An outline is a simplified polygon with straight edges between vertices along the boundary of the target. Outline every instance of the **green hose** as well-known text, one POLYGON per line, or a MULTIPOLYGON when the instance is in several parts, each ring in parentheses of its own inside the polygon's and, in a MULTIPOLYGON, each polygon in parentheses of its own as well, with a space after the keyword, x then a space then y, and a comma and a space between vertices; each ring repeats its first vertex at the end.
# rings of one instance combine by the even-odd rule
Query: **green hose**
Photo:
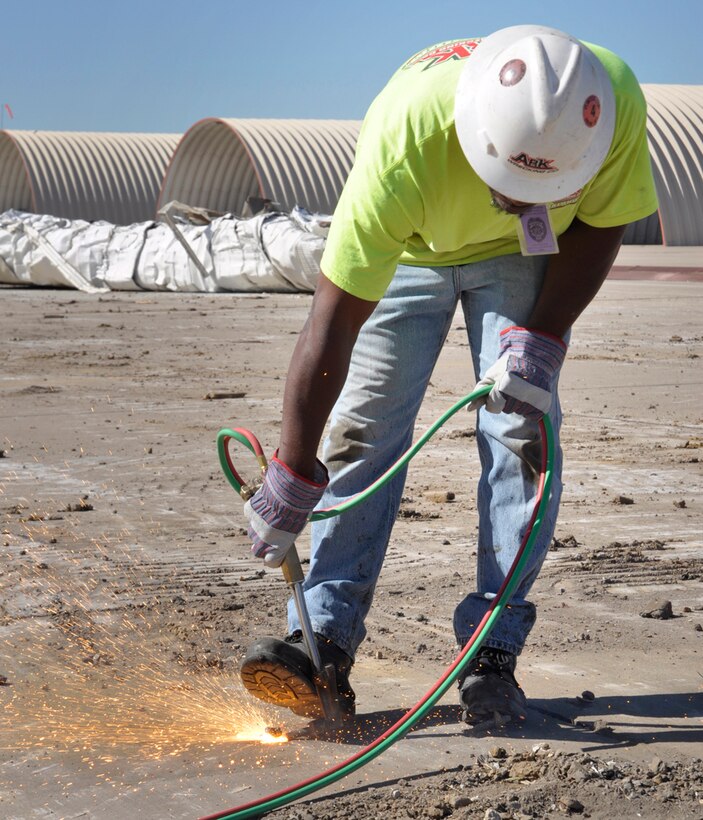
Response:
MULTIPOLYGON (((352 773, 384 752, 423 719, 459 677, 491 631, 511 597, 521 577, 542 524, 549 498, 553 472, 554 448, 553 429, 547 415, 540 422, 543 450, 543 464, 538 504, 520 549, 503 585, 497 594, 484 618, 453 664, 429 692, 392 727, 364 749, 344 762, 317 776, 273 795, 236 808, 208 816, 201 820, 242 820, 259 817, 327 786, 352 773)), ((447 420, 472 401, 491 391, 489 386, 474 391, 460 400, 441 416, 411 448, 384 474, 360 494, 333 508, 314 512, 310 517, 313 521, 338 515, 363 501, 397 474, 447 420)), ((218 435, 218 450, 223 471, 232 485, 238 492, 242 492, 242 483, 233 467, 227 451, 227 440, 234 438, 256 454, 260 446, 247 438, 247 431, 223 429, 218 435)))
MULTIPOLYGON (((417 453, 447 421, 461 409, 475 399, 486 395, 491 389, 490 385, 475 390, 458 401, 433 423, 429 429, 383 474, 364 490, 350 499, 332 508, 314 511, 309 520, 314 522, 336 516, 364 501, 394 477, 417 453)), ((260 459, 259 443, 244 430, 224 428, 217 434, 217 442, 219 461, 226 478, 236 491, 241 494, 246 487, 233 468, 227 449, 227 443, 230 438, 234 439, 245 446, 260 459)))

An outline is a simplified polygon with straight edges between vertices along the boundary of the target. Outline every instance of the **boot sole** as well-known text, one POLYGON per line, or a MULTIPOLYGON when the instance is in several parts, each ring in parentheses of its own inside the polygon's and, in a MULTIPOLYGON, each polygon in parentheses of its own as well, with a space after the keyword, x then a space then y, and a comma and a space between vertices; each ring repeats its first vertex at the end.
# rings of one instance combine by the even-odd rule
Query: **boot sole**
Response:
POLYGON ((296 715, 312 718, 318 718, 323 716, 321 704, 313 683, 279 662, 269 659, 258 659, 254 661, 245 661, 240 670, 241 679, 245 688, 257 699, 291 710, 296 715))

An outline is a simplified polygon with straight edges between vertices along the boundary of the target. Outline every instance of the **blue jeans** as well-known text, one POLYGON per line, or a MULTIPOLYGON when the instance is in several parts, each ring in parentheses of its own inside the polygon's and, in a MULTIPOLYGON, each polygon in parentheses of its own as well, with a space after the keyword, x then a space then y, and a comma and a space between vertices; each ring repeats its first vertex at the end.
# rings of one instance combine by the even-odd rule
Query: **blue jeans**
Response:
MULTIPOLYGON (((330 472, 330 484, 319 506, 329 507, 357 494, 385 471, 411 446, 415 419, 460 299, 464 313, 476 379, 499 357, 499 331, 512 325, 525 326, 539 293, 547 259, 510 255, 462 266, 433 268, 399 266, 392 283, 358 336, 345 386, 332 412, 330 431, 321 455, 330 472)), ((482 470, 478 486, 479 529, 476 585, 456 607, 453 630, 460 646, 466 643, 486 611, 512 563, 533 510, 540 463, 540 435, 537 423, 515 414, 490 414, 483 407, 477 414, 477 440, 482 470)), ((365 623, 399 506, 407 472, 403 471, 365 502, 337 517, 312 524, 311 563, 303 588, 313 627, 353 657, 366 634, 365 623)), ((554 532, 561 491, 561 452, 557 442, 561 416, 555 385, 550 416, 555 432, 556 456, 550 503, 538 539, 509 608, 505 609, 485 644, 519 655, 536 617, 536 607, 526 598, 543 562, 554 532)), ((300 628, 292 602, 289 608, 289 630, 300 628)))

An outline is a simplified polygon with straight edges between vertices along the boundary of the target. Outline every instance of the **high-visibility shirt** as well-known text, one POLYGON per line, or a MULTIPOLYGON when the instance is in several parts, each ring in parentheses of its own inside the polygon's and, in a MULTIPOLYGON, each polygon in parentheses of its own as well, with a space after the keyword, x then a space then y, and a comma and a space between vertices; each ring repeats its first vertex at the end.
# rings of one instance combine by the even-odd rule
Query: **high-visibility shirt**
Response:
MULTIPOLYGON (((479 40, 457 40, 435 46, 414 56, 397 71, 371 105, 363 123, 352 168, 336 208, 321 264, 322 272, 340 288, 363 299, 375 301, 382 297, 399 263, 427 266, 454 266, 521 251, 517 231, 518 217, 502 212, 493 205, 488 187, 473 171, 460 146, 454 125, 454 100, 457 83, 464 64, 479 40)), ((616 125, 609 153, 595 177, 569 199, 548 204, 554 233, 559 237, 576 218, 596 228, 628 224, 656 211, 657 202, 646 136, 646 102, 635 76, 621 58, 601 47, 585 43, 603 64, 611 80, 616 102, 616 125)))

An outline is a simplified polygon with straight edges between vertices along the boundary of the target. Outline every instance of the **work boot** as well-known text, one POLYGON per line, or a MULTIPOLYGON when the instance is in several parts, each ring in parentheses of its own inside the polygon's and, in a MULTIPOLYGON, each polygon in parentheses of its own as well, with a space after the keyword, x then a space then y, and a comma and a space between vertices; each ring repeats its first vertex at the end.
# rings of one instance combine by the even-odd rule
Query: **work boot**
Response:
MULTIPOLYGON (((241 679, 246 689, 258 699, 289 709, 298 715, 313 718, 325 717, 313 678, 313 667, 301 631, 297 630, 283 640, 269 637, 259 639, 249 649, 240 668, 241 679)), ((331 663, 335 668, 340 717, 345 720, 355 716, 355 694, 349 684, 348 676, 354 661, 335 644, 320 634, 315 634, 323 666, 331 663)))
POLYGON ((473 726, 493 719, 500 726, 512 721, 525 718, 527 702, 523 691, 515 679, 516 656, 511 653, 491 647, 482 647, 475 658, 471 660, 463 678, 459 678, 460 700, 463 707, 462 719, 473 726))

